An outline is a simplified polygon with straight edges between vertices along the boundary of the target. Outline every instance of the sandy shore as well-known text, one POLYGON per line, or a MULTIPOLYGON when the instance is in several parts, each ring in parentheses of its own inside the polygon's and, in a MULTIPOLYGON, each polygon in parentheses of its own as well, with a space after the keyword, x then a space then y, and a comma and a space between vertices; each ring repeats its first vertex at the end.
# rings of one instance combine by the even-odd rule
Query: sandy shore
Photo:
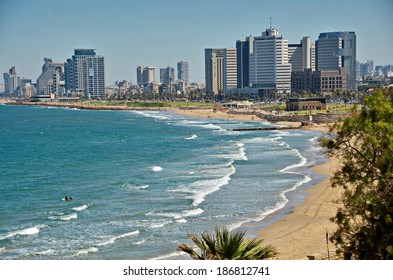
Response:
MULTIPOLYGON (((339 204, 339 199, 341 196, 340 190, 331 188, 329 184, 329 179, 337 166, 338 162, 334 159, 330 159, 326 162, 311 169, 315 172, 324 176, 324 180, 307 190, 308 194, 304 203, 295 207, 290 215, 258 232, 258 236, 262 238, 266 244, 271 244, 276 247, 279 252, 277 259, 287 260, 296 259, 308 259, 307 256, 313 256, 317 259, 327 259, 326 231, 331 234, 337 226, 328 219, 332 217, 336 214, 339 204)), ((336 248, 329 241, 330 256, 334 256, 336 248)))
POLYGON ((179 114, 194 117, 206 118, 227 119, 231 119, 243 121, 260 121, 263 120, 254 115, 231 114, 224 112, 218 111, 214 112, 213 109, 188 109, 174 108, 170 108, 171 111, 177 114, 179 114))
MULTIPOLYGON (((306 259, 310 256, 320 259, 327 259, 327 254, 326 231, 330 234, 335 230, 336 226, 330 220, 336 213, 341 195, 340 190, 331 188, 328 181, 338 165, 338 161, 334 159, 329 159, 324 163, 313 167, 312 170, 316 173, 324 176, 324 180, 307 190, 308 194, 303 204, 296 206, 290 214, 281 220, 257 232, 258 236, 263 239, 265 244, 271 244, 276 247, 279 253, 275 259, 287 260, 306 259)), ((209 118, 226 118, 244 121, 262 121, 254 115, 241 115, 229 114, 225 112, 215 112, 211 109, 183 110, 177 108, 172 110, 175 113, 196 117, 209 118)), ((327 133, 330 127, 324 125, 315 125, 308 127, 303 127, 300 129, 309 129, 327 133)), ((329 241, 329 248, 330 256, 334 259, 336 248, 329 241)), ((280 122, 279 125, 300 127, 300 123, 280 122)))

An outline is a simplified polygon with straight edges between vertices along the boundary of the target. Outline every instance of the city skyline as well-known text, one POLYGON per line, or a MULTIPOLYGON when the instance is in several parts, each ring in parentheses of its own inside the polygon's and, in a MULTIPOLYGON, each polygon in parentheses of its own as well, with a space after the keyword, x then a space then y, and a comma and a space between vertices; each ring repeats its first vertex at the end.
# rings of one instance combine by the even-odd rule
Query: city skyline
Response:
POLYGON ((175 68, 178 61, 189 61, 189 82, 204 82, 204 48, 228 48, 236 46, 236 41, 250 35, 260 36, 265 29, 269 27, 271 16, 273 27, 277 28, 289 44, 296 44, 305 36, 309 36, 314 44, 321 32, 350 31, 356 32, 358 40, 357 61, 374 60, 375 65, 393 64, 393 54, 389 48, 393 43, 393 37, 389 29, 393 24, 390 14, 393 9, 393 2, 388 0, 368 1, 355 1, 351 0, 315 2, 307 0, 297 1, 276 1, 272 4, 268 1, 245 0, 240 3, 236 1, 200 1, 191 3, 173 0, 163 2, 153 1, 153 5, 130 1, 69 1, 65 2, 44 0, 15 2, 4 0, 0 2, 0 33, 2 37, 0 48, 0 65, 2 73, 15 65, 19 76, 30 78, 35 82, 41 72, 43 57, 50 57, 55 62, 65 62, 76 48, 96 49, 105 59, 107 86, 118 80, 130 80, 136 85, 136 68, 140 65, 150 65, 157 69, 169 66, 175 68))

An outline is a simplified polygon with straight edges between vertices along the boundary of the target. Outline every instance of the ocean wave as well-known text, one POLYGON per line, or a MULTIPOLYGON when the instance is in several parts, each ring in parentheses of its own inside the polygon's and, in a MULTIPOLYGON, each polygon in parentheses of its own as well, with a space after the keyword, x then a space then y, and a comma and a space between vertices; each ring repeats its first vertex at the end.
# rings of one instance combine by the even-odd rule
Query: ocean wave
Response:
POLYGON ((150 228, 161 228, 167 225, 172 223, 172 221, 163 221, 165 222, 156 223, 152 223, 150 226, 150 228))
POLYGON ((157 111, 134 111, 134 113, 147 117, 160 120, 166 120, 170 119, 169 117, 163 116, 161 112, 157 111))
POLYGON ((72 208, 72 210, 78 211, 79 212, 84 210, 88 208, 90 206, 88 205, 84 204, 86 205, 84 205, 77 207, 72 208))
POLYGON ((159 166, 153 166, 149 167, 149 169, 155 172, 159 172, 163 171, 163 168, 159 166))
POLYGON ((182 211, 182 217, 196 216, 201 215, 204 211, 204 210, 200 208, 197 208, 195 209, 182 211))
POLYGON ((98 246, 98 247, 107 245, 115 243, 116 240, 132 236, 138 235, 140 234, 139 230, 135 230, 137 231, 134 231, 126 233, 116 236, 110 238, 106 241, 97 244, 94 246, 98 246))
POLYGON ((162 255, 149 259, 150 260, 161 260, 170 259, 172 258, 182 256, 180 255, 186 256, 186 253, 182 252, 176 252, 178 251, 162 255))
POLYGON ((146 241, 147 240, 143 239, 142 240, 134 242, 134 243, 131 244, 135 245, 140 245, 145 243, 146 241))
POLYGON ((184 138, 186 140, 193 140, 197 138, 197 136, 198 135, 194 134, 192 136, 184 138))
POLYGON ((214 179, 202 180, 196 181, 187 186, 184 186, 175 191, 179 192, 188 193, 194 194, 189 198, 193 198, 193 202, 192 204, 194 207, 200 205, 205 199, 205 197, 212 193, 217 191, 223 186, 228 184, 231 179, 230 176, 236 172, 236 169, 233 167, 229 173, 224 176, 220 178, 214 179))
MULTIPOLYGON (((201 215, 204 211, 204 210, 200 208, 195 208, 197 209, 185 210, 181 212, 151 212, 144 214, 147 216, 155 216, 169 218, 173 219, 178 223, 185 223, 188 221, 187 220, 183 218, 188 217, 201 215)), ((172 221, 163 221, 165 222, 154 223, 149 227, 155 228, 162 227, 168 224, 172 223, 172 221)))
POLYGON ((85 254, 94 253, 98 251, 99 249, 95 247, 89 247, 91 248, 84 249, 77 251, 77 252, 74 256, 84 255, 85 254))
POLYGON ((35 235, 39 233, 41 228, 44 226, 42 225, 38 225, 40 226, 35 226, 24 229, 14 231, 7 234, 1 235, 0 236, 0 240, 8 239, 20 235, 18 236, 22 236, 35 235))
MULTIPOLYGON (((287 166, 281 170, 280 171, 280 172, 293 173, 295 172, 290 172, 289 170, 296 168, 301 167, 307 164, 307 159, 303 156, 302 155, 297 149, 293 149, 291 150, 300 160, 300 162, 287 166)), ((294 173, 297 174, 299 173, 294 173)))
POLYGON ((72 214, 64 215, 50 216, 49 219, 54 220, 59 220, 68 221, 73 219, 77 219, 78 215, 75 213, 70 213, 72 214))
MULTIPOLYGON (((125 188, 131 190, 143 190, 149 188, 149 185, 136 185, 129 183, 125 183, 120 186, 123 188, 125 188)), ((151 168, 153 168, 152 166, 151 168)))
POLYGON ((182 120, 178 122, 174 125, 187 126, 199 127, 203 128, 218 131, 227 131, 220 126, 216 124, 203 122, 199 121, 191 120, 182 120))

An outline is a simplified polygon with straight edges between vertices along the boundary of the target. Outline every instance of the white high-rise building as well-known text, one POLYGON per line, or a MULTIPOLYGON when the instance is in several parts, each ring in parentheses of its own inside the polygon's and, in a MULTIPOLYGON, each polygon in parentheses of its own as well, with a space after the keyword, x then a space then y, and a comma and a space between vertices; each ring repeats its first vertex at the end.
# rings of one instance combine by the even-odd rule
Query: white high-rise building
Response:
POLYGON ((237 84, 237 73, 236 48, 215 48, 211 49, 205 49, 205 70, 206 92, 216 94, 220 93, 224 93, 226 89, 236 88, 237 84))
POLYGON ((262 36, 254 38, 253 43, 252 53, 250 53, 250 59, 249 63, 250 71, 250 82, 254 88, 258 88, 264 92, 269 91, 277 91, 278 93, 291 92, 291 65, 288 59, 288 41, 283 39, 282 35, 280 35, 276 29, 271 27, 261 34, 262 36))
POLYGON ((45 63, 42 68, 42 73, 37 79, 37 89, 38 93, 45 94, 62 94, 64 89, 64 63, 53 63, 51 58, 44 58, 45 63))
POLYGON ((315 70, 315 48, 311 41, 310 37, 303 37, 299 44, 288 44, 288 56, 289 62, 292 66, 292 71, 302 71, 306 69, 310 69, 315 70))
POLYGON ((71 59, 68 59, 64 66, 65 68, 65 81, 66 90, 73 94, 77 94, 88 99, 102 99, 105 94, 105 75, 104 56, 97 56, 94 49, 75 49, 74 54, 71 59))
POLYGON ((237 86, 237 53, 236 48, 225 48, 224 51, 223 63, 224 63, 223 67, 224 71, 224 90, 225 90, 238 87, 237 86))

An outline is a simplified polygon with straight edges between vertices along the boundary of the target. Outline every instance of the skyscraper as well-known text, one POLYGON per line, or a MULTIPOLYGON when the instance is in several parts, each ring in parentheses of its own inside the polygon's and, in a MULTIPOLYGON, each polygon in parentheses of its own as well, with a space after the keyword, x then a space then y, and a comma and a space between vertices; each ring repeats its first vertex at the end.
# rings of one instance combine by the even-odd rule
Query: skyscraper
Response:
POLYGON ((320 34, 316 43, 316 70, 337 70, 341 67, 345 67, 347 76, 347 84, 348 90, 356 90, 356 36, 355 32, 345 31, 347 32, 334 32, 320 33, 320 34))
POLYGON ((288 56, 289 62, 292 66, 292 71, 302 71, 306 69, 310 69, 315 70, 315 49, 309 37, 303 37, 299 44, 288 44, 288 56))
POLYGON ((102 99, 105 94, 105 75, 104 56, 97 56, 94 49, 75 49, 74 54, 65 64, 65 81, 66 90, 74 94, 78 94, 88 99, 102 99))
POLYGON ((16 94, 21 85, 21 78, 17 76, 15 66, 12 66, 8 72, 3 74, 4 82, 4 93, 10 95, 16 94))
POLYGON ((178 79, 179 80, 184 82, 188 84, 189 82, 189 63, 185 61, 181 61, 177 63, 178 79))
POLYGON ((237 84, 237 77, 236 48, 212 48, 210 49, 205 49, 205 81, 206 93, 214 93, 212 94, 224 93, 226 89, 232 88, 236 88, 237 84))
POLYGON ((224 51, 223 67, 224 71, 224 90, 237 87, 237 59, 236 48, 225 48, 224 51))
POLYGON ((174 68, 169 66, 168 67, 160 69, 160 83, 163 84, 169 85, 170 83, 174 81, 174 68))
POLYGON ((253 36, 248 36, 245 41, 239 40, 236 41, 237 63, 237 88, 245 88, 250 86, 249 71, 249 56, 252 51, 253 41, 253 36))
POLYGON ((252 50, 250 54, 250 82, 252 86, 259 89, 263 92, 270 91, 276 91, 280 93, 291 91, 291 65, 288 60, 288 41, 283 39, 282 35, 280 35, 276 29, 271 27, 261 34, 262 36, 254 38, 252 50))
POLYGON ((205 85, 206 93, 210 93, 217 94, 224 91, 224 75, 223 66, 224 48, 210 48, 205 50, 205 85))
POLYGON ((37 79, 37 89, 38 93, 47 94, 62 94, 64 90, 64 63, 53 63, 51 58, 44 58, 44 64, 42 68, 42 73, 37 79))
POLYGON ((155 81, 155 67, 151 67, 139 66, 137 68, 137 84, 140 86, 151 83, 155 81))

